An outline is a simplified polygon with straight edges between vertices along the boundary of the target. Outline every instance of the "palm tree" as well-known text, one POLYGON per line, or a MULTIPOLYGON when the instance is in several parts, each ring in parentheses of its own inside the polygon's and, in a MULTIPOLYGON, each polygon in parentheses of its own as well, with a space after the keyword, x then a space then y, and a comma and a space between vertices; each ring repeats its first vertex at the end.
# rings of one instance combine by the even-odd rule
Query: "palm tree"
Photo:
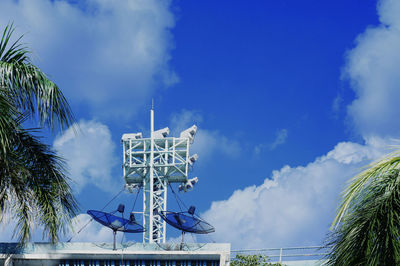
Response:
POLYGON ((350 184, 343 193, 343 198, 337 215, 332 225, 335 229, 328 239, 328 246, 331 248, 328 257, 328 265, 400 265, 400 154, 392 154, 383 159, 353 178, 350 184))
POLYGON ((0 185, 0 222, 7 222, 11 220, 16 222, 14 234, 22 244, 30 240, 33 227, 43 227, 43 237, 47 237, 53 243, 59 240, 59 233, 66 232, 72 217, 77 213, 77 203, 71 191, 65 169, 65 162, 52 151, 51 147, 41 142, 40 138, 36 136, 40 129, 25 129, 22 124, 28 119, 32 119, 38 122, 40 127, 46 126, 53 131, 57 129, 65 129, 73 123, 74 119, 68 103, 59 88, 38 68, 32 64, 28 56, 30 52, 20 43, 22 36, 12 43, 10 42, 14 29, 12 23, 5 28, 0 43, 0 185))

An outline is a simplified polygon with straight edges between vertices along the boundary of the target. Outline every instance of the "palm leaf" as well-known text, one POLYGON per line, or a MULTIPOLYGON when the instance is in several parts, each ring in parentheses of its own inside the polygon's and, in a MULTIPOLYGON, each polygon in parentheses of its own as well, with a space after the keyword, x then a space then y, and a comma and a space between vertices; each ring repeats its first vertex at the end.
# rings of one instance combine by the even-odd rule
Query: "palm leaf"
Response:
POLYGON ((1 176, 2 178, 1 189, 7 191, 8 198, 0 198, 0 206, 3 206, 0 213, 0 220, 6 215, 13 214, 18 221, 15 233, 21 242, 25 242, 29 240, 31 235, 31 229, 35 223, 44 227, 44 236, 49 238, 53 242, 57 242, 59 233, 65 232, 72 217, 76 215, 77 208, 77 204, 71 192, 71 189, 68 183, 68 178, 65 173, 64 161, 53 152, 48 145, 42 143, 28 131, 20 129, 17 133, 18 138, 14 139, 13 148, 8 154, 8 158, 0 158, 0 164, 3 170, 1 176))
POLYGON ((373 166, 354 177, 350 180, 350 184, 345 190, 342 194, 342 200, 336 216, 331 226, 331 229, 338 226, 344 216, 349 209, 355 204, 357 204, 357 200, 365 186, 375 179, 383 176, 387 173, 394 169, 399 168, 400 158, 398 151, 397 153, 390 154, 390 155, 373 164, 373 166))
POLYGON ((400 173, 400 169, 393 169, 386 172, 370 182, 365 188, 358 203, 353 208, 351 212, 344 216, 343 221, 335 232, 331 236, 329 245, 332 249, 328 257, 329 258, 328 265, 399 265, 400 261, 400 173))
POLYGON ((0 88, 0 114, 1 112, 0 119, 0 141, 1 149, 0 151, 3 156, 5 155, 6 149, 10 144, 9 137, 9 133, 12 132, 16 125, 14 119, 11 117, 15 117, 17 112, 14 107, 12 103, 10 102, 8 97, 6 97, 7 91, 0 88))
POLYGON ((74 123, 74 117, 67 101, 61 91, 56 84, 49 80, 43 72, 31 63, 28 56, 29 52, 20 42, 22 36, 18 38, 15 42, 9 45, 14 29, 12 24, 6 27, 0 42, 0 85, 8 90, 14 101, 14 105, 23 112, 28 112, 33 117, 37 117, 41 126, 45 125, 54 130, 58 124, 61 129, 65 129, 69 126, 74 123))
POLYGON ((14 31, 13 25, 9 24, 5 29, 0 42, 0 182, 0 222, 6 222, 7 218, 17 221, 14 233, 22 244, 30 240, 32 227, 39 225, 44 228, 43 234, 53 242, 58 241, 59 234, 66 231, 72 218, 76 213, 78 207, 69 185, 63 159, 57 156, 48 145, 42 143, 39 138, 34 136, 37 130, 23 130, 22 123, 28 118, 37 117, 41 126, 45 125, 54 130, 57 125, 62 129, 67 127, 73 123, 74 119, 68 103, 58 87, 39 69, 31 63, 28 56, 29 52, 20 42, 22 36, 11 44, 11 37, 14 31))

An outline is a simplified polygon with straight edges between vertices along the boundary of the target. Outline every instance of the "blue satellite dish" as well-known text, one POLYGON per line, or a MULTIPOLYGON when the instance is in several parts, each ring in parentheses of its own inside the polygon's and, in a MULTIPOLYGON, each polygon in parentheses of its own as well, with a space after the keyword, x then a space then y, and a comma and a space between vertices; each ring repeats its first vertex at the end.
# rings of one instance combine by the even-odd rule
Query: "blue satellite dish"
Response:
MULTIPOLYGON (((117 231, 129 233, 141 233, 145 231, 144 227, 136 222, 133 212, 130 216, 130 219, 126 219, 122 217, 117 216, 112 213, 109 213, 101 211, 92 210, 88 210, 87 213, 95 220, 101 224, 113 230, 114 241, 113 242, 113 249, 116 250, 116 235, 117 231)), ((123 204, 119 204, 117 211, 123 213, 125 208, 123 204)))
POLYGON ((194 233, 199 234, 206 234, 210 233, 215 232, 214 227, 194 214, 194 206, 191 206, 188 211, 184 212, 178 212, 164 211, 160 212, 160 216, 170 225, 184 232, 194 233))
POLYGON ((101 224, 112 229, 114 231, 119 231, 129 233, 140 233, 145 231, 142 225, 140 225, 133 219, 127 219, 113 215, 113 214, 100 211, 92 210, 88 210, 87 213, 95 220, 101 224))

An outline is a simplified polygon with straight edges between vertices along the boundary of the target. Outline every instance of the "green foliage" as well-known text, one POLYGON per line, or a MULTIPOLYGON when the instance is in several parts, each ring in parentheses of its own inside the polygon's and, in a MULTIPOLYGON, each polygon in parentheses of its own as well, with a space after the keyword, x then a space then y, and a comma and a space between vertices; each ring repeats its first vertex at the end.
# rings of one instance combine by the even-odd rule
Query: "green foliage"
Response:
POLYGON ((236 254, 236 257, 231 261, 230 265, 233 266, 262 266, 272 266, 274 265, 279 266, 283 265, 280 263, 271 263, 269 258, 267 257, 269 256, 265 256, 258 254, 248 255, 240 254, 236 254))
POLYGON ((330 236, 328 240, 328 245, 331 249, 328 265, 400 265, 400 169, 399 165, 400 161, 400 157, 396 155, 392 155, 382 160, 352 179, 351 183, 345 191, 341 205, 333 225, 337 227, 330 236))
POLYGON ((26 47, 22 46, 20 42, 23 35, 10 45, 10 41, 14 30, 12 24, 6 26, 0 42, 0 87, 8 91, 9 99, 16 108, 21 112, 31 117, 37 117, 41 125, 46 125, 53 129, 58 125, 62 129, 67 128, 74 120, 72 112, 64 96, 59 88, 50 80, 46 76, 41 70, 32 64, 28 56, 29 52, 26 47))
POLYGON ((59 233, 66 230, 77 210, 77 204, 72 194, 64 166, 64 161, 54 153, 48 145, 42 143, 39 138, 34 135, 40 131, 33 129, 24 129, 22 123, 30 118, 37 118, 40 125, 45 125, 54 130, 57 125, 62 129, 68 127, 73 121, 73 115, 65 98, 57 86, 52 82, 35 66, 30 62, 27 49, 20 44, 21 37, 10 45, 11 37, 14 31, 12 25, 8 25, 5 29, 0 42, 0 182, 0 222, 16 221, 16 227, 14 233, 22 244, 29 241, 33 227, 42 225, 44 234, 53 242, 58 241, 59 233))

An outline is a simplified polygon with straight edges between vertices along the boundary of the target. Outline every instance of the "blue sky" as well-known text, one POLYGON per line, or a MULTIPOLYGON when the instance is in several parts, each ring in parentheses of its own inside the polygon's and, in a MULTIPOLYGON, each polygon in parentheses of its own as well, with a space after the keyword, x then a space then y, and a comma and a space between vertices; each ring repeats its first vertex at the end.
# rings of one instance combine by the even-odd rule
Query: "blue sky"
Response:
MULTIPOLYGON (((359 171, 362 166, 388 152, 388 147, 400 134, 400 126, 395 122, 400 112, 396 99, 400 96, 400 20, 397 15, 400 10, 400 2, 392 0, 314 1, 189 1, 134 0, 121 2, 97 0, 86 1, 6 0, 0 2, 0 26, 14 20, 18 33, 26 33, 24 39, 33 51, 32 58, 61 88, 69 100, 82 131, 78 137, 69 131, 55 135, 47 135, 46 140, 68 160, 75 194, 84 213, 89 209, 99 209, 120 190, 123 184, 121 167, 122 153, 121 134, 140 131, 148 135, 151 98, 155 101, 156 128, 170 127, 174 133, 195 123, 200 127, 192 150, 200 155, 192 174, 200 180, 194 191, 181 196, 188 205, 193 204, 217 229, 210 239, 220 242, 231 242, 234 248, 251 248, 315 245, 322 244, 337 207, 340 193, 348 179, 359 171)), ((74 240, 109 241, 113 235, 94 223, 74 240)), ((75 219, 77 229, 89 218, 85 214, 75 219)), ((131 206, 132 196, 125 193, 120 200, 131 206)), ((167 235, 173 238, 178 233, 169 227, 167 235)), ((170 196, 169 209, 178 208, 170 196)), ((10 233, 3 233, 1 239, 9 239, 10 233)), ((140 235, 129 239, 140 241, 140 235)))

